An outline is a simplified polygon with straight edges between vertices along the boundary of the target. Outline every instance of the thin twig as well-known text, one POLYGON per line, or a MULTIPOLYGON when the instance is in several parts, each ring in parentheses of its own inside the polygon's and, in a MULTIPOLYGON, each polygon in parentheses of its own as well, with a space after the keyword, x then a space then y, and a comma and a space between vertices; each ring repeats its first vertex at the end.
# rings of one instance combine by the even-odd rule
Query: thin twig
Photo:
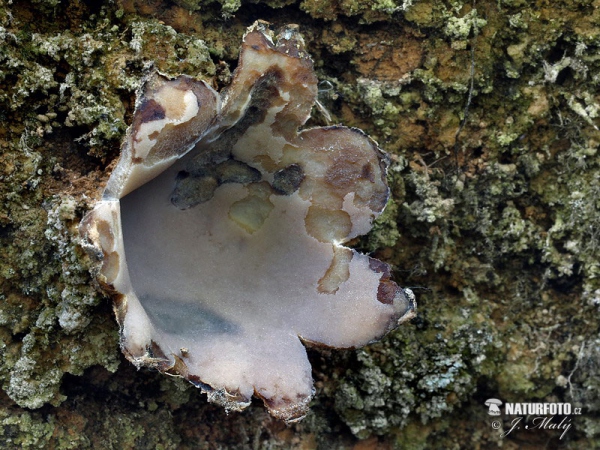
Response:
MULTIPOLYGON (((477 35, 476 18, 474 15, 473 20, 473 31, 475 35, 472 40, 471 45, 471 54, 470 77, 470 83, 467 101, 463 113, 463 118, 455 135, 454 153, 457 172, 459 171, 458 155, 459 145, 459 136, 465 126, 467 120, 469 108, 471 103, 474 89, 475 60, 475 39, 477 35)), ((473 0, 472 8, 475 9, 476 1, 473 0)))

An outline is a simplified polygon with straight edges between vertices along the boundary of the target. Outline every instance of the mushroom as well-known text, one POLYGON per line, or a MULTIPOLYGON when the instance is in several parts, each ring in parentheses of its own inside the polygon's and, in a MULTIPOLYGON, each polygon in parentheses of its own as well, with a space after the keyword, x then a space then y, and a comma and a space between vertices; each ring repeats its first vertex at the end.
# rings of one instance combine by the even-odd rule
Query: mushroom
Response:
POLYGON ((359 347, 376 340, 415 314, 414 296, 396 285, 389 266, 343 245, 370 230, 373 219, 383 211, 389 195, 386 179, 387 158, 374 141, 359 130, 338 126, 298 130, 305 123, 316 100, 317 80, 296 25, 283 27, 276 39, 263 22, 256 22, 244 36, 239 63, 230 86, 219 95, 206 83, 186 76, 171 79, 155 72, 148 77, 139 93, 133 120, 125 139, 119 161, 111 175, 102 198, 83 220, 80 229, 102 261, 96 277, 113 296, 124 355, 135 364, 187 379, 228 410, 240 410, 248 406, 253 394, 261 398, 273 416, 289 421, 304 417, 314 391, 310 365, 302 342, 341 348, 359 347))
POLYGON ((501 414, 499 407, 502 403, 502 401, 497 399, 491 398, 485 401, 485 405, 489 407, 488 415, 497 416, 501 414))

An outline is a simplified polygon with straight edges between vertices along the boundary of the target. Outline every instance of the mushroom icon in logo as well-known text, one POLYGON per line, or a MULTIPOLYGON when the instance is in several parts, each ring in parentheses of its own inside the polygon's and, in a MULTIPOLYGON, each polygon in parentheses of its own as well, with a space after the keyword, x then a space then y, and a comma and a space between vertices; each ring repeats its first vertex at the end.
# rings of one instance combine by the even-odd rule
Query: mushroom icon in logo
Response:
POLYGON ((497 416, 501 414, 499 407, 502 403, 502 401, 497 399, 491 398, 485 401, 485 405, 489 407, 488 415, 497 416))

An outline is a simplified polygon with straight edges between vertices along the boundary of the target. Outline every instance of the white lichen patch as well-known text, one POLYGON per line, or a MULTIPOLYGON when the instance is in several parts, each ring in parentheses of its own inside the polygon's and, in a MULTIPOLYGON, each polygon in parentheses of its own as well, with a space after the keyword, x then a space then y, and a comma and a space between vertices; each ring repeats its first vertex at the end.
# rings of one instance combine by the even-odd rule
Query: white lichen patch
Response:
POLYGON ((311 369, 302 341, 338 348, 359 347, 375 340, 415 314, 414 297, 409 296, 391 280, 390 266, 344 246, 345 242, 370 230, 373 219, 383 211, 389 195, 385 180, 386 158, 373 141, 359 130, 337 126, 297 131, 307 120, 317 95, 317 81, 296 26, 286 26, 276 38, 259 22, 247 32, 232 83, 220 96, 205 83, 184 76, 170 80, 156 73, 150 76, 138 96, 137 108, 120 159, 109 180, 103 198, 83 220, 82 230, 102 261, 96 277, 114 296, 125 356, 138 366, 149 366, 169 374, 184 377, 208 393, 208 399, 235 411, 247 407, 253 394, 262 398, 272 415, 292 422, 304 416, 314 392, 311 369))

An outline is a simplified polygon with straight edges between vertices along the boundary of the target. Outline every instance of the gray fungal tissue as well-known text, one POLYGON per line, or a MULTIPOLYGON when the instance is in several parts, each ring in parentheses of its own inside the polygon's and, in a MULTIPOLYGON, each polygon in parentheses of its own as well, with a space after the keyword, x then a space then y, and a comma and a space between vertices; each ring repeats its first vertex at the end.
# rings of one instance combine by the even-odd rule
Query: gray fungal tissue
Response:
POLYGON ((389 194, 385 179, 386 158, 374 142, 361 131, 340 126, 303 129, 317 96, 317 80, 296 25, 284 27, 276 38, 263 23, 255 23, 246 34, 231 85, 219 94, 204 82, 186 76, 170 79, 154 72, 140 90, 133 120, 123 145, 121 157, 109 179, 102 198, 82 221, 81 231, 102 258, 97 278, 113 297, 125 356, 138 367, 145 366, 186 378, 230 411, 248 407, 252 394, 261 398, 272 415, 291 422, 304 416, 315 390, 303 341, 338 348, 353 348, 372 342, 414 315, 415 301, 392 281, 389 266, 343 245, 346 241, 370 231, 373 219, 383 211, 389 194))

